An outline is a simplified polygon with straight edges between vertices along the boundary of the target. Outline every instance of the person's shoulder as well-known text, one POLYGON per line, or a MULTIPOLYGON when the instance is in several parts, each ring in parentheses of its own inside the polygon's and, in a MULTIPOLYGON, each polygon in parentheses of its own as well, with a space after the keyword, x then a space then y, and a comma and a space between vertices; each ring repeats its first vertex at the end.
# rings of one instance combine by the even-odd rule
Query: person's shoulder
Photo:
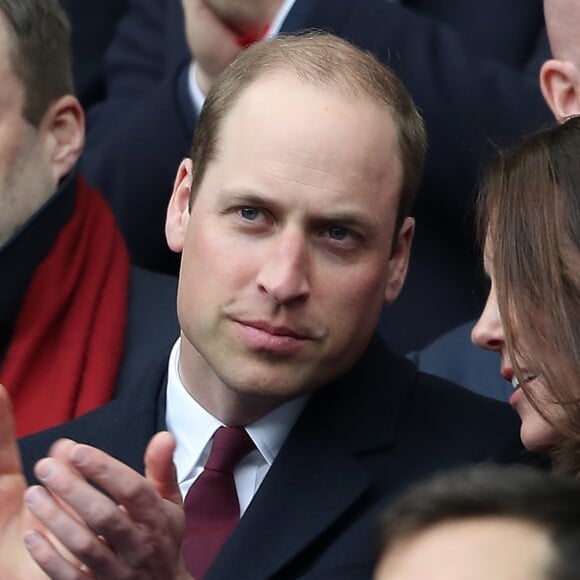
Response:
POLYGON ((47 455, 52 444, 59 439, 65 438, 97 447, 117 458, 139 471, 143 471, 143 455, 147 444, 158 428, 162 390, 166 383, 166 374, 168 357, 167 353, 158 353, 156 357, 142 364, 141 375, 134 377, 134 385, 127 386, 116 399, 88 413, 62 424, 19 439, 19 444, 24 472, 28 481, 34 482, 33 467, 38 460, 47 455))
POLYGON ((176 309, 178 279, 174 276, 161 273, 132 265, 130 271, 129 308, 129 317, 130 322, 140 323, 141 328, 137 329, 142 333, 144 324, 149 324, 153 330, 161 328, 177 337, 179 330, 176 309))
POLYGON ((36 482, 33 473, 33 467, 36 462, 47 455, 51 447, 57 440, 65 438, 103 448, 100 440, 103 435, 109 435, 127 437, 128 419, 130 414, 127 401, 114 400, 93 411, 70 421, 22 438, 18 440, 22 461, 23 469, 26 479, 30 482, 36 482))
POLYGON ((133 337, 140 342, 145 337, 156 343, 160 343, 163 348, 174 342, 179 335, 179 326, 176 308, 178 279, 174 276, 156 272, 132 265, 130 271, 130 280, 127 325, 126 332, 129 338, 133 337))
POLYGON ((516 442, 519 448, 520 419, 507 403, 471 391, 446 379, 418 370, 407 407, 410 414, 439 433, 455 433, 466 440, 479 440, 492 446, 503 441, 516 442))
POLYGON ((123 361, 116 382, 115 395, 128 393, 135 397, 139 396, 140 386, 136 380, 143 372, 144 362, 157 359, 166 360, 170 350, 179 335, 180 330, 176 310, 177 281, 175 277, 151 271, 135 266, 131 266, 129 298, 125 335, 123 361))
POLYGON ((461 454, 462 449, 468 453, 481 453, 483 458, 489 453, 519 453, 522 449, 519 437, 520 422, 517 415, 508 404, 471 391, 444 378, 420 370, 410 361, 394 353, 380 341, 374 340, 371 346, 371 356, 366 358, 373 366, 372 374, 384 390, 383 395, 384 407, 391 410, 398 409, 397 420, 399 434, 404 438, 422 438, 429 437, 434 445, 436 441, 447 442, 461 454))
POLYGON ((412 391, 412 397, 415 402, 420 401, 425 405, 432 405, 441 412, 447 415, 459 413, 468 415, 472 418, 479 418, 483 420, 490 416, 495 416, 506 419, 510 423, 518 424, 517 415, 506 402, 495 399, 473 391, 448 379, 421 370, 417 370, 412 391))
POLYGON ((139 288, 146 288, 149 290, 154 290, 169 294, 175 299, 175 296, 177 288, 177 277, 157 272, 134 265, 131 265, 131 277, 136 286, 137 296, 139 288))

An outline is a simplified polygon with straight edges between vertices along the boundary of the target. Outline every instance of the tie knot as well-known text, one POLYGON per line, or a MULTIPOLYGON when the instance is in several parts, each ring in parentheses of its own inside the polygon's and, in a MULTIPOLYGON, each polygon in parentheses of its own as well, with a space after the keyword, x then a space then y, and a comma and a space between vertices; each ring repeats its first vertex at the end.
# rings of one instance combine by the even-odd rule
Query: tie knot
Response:
POLYGON ((254 448, 254 444, 245 429, 236 427, 220 427, 216 432, 213 439, 213 443, 210 454, 206 463, 205 469, 223 472, 232 472, 239 462, 254 448))

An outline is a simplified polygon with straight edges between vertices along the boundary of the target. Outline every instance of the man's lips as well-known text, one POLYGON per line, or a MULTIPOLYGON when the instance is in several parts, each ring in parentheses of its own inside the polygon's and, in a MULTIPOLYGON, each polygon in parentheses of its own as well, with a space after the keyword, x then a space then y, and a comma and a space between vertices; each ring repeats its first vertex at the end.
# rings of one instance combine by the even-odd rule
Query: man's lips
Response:
POLYGON ((313 338, 313 334, 308 331, 300 329, 296 329, 286 326, 273 324, 266 321, 240 320, 235 320, 240 324, 277 337, 286 337, 301 340, 308 340, 313 338))
POLYGON ((304 347, 311 340, 311 335, 299 330, 283 326, 273 325, 267 322, 261 321, 235 321, 240 335, 246 346, 252 350, 281 356, 292 355, 304 347))

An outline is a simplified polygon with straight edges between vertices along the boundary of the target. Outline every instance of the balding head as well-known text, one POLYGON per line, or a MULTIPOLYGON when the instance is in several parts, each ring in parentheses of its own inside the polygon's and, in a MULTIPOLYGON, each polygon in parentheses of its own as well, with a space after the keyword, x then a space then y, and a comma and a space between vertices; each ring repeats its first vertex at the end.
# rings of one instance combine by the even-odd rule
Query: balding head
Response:
POLYGON ((576 0, 544 0, 544 10, 547 30, 553 58, 544 63, 540 75, 540 83, 543 95, 558 121, 562 121, 569 117, 580 113, 580 2, 576 0))

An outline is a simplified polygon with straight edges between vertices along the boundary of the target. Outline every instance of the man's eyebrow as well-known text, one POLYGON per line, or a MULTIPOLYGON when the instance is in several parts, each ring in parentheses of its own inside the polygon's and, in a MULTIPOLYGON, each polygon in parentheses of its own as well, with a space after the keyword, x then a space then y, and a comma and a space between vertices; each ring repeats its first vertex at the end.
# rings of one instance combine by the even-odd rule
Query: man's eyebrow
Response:
POLYGON ((254 206, 253 205, 261 206, 265 205, 274 206, 278 205, 277 200, 255 190, 247 189, 221 189, 218 193, 219 197, 231 203, 254 206))
POLYGON ((335 224, 347 227, 360 228, 367 229, 373 227, 376 223, 376 219, 374 217, 365 215, 360 212, 347 210, 341 211, 334 210, 326 214, 317 215, 312 218, 315 223, 328 224, 335 224))

